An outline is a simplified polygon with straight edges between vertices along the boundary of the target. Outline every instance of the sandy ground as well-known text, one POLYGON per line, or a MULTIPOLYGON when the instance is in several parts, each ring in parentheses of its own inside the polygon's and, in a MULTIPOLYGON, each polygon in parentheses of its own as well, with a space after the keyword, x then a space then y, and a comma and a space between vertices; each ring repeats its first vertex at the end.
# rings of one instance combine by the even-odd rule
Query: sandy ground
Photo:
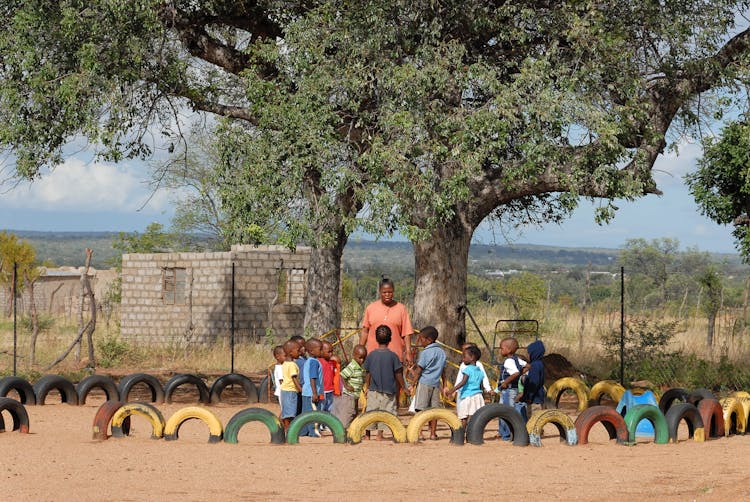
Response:
MULTIPOLYGON (((200 421, 190 420, 181 427, 179 441, 150 440, 150 427, 144 418, 133 416, 131 437, 92 442, 92 420, 102 399, 90 398, 90 403, 80 407, 58 404, 51 395, 46 406, 29 406, 30 435, 8 432, 0 434, 0 500, 51 500, 102 501, 171 500, 190 501, 227 500, 266 500, 277 497, 292 500, 313 500, 355 498, 362 500, 473 500, 494 495, 515 500, 622 500, 655 499, 662 501, 747 500, 750 496, 750 469, 746 466, 750 448, 750 434, 695 443, 682 430, 679 444, 659 445, 643 442, 628 448, 609 440, 603 425, 593 427, 589 445, 571 447, 559 442, 554 426, 547 427, 542 447, 518 447, 492 440, 481 446, 455 446, 448 443, 448 430, 441 427, 443 439, 414 445, 371 441, 356 445, 333 444, 330 437, 318 439, 302 438, 300 445, 270 445, 268 431, 259 423, 249 423, 240 431, 239 444, 207 444, 208 430, 200 421)), ((221 405, 210 408, 226 423, 233 414, 249 405, 221 405)), ((158 406, 166 418, 187 403, 158 406)), ((277 405, 260 405, 277 412, 277 405)), ((2 414, 9 427, 11 417, 2 414)))

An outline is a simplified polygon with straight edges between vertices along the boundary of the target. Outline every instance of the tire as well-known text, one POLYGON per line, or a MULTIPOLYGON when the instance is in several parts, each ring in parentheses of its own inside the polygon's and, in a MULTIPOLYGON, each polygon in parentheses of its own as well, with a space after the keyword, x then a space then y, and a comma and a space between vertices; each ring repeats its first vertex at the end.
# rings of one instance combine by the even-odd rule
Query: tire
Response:
POLYGON ((611 380, 604 380, 598 382, 591 387, 589 395, 589 406, 597 406, 601 404, 601 399, 604 395, 608 395, 614 402, 619 402, 623 395, 626 389, 618 382, 611 380))
POLYGON ((688 427, 689 437, 696 442, 705 442, 704 422, 697 407, 689 403, 676 403, 669 408, 665 415, 668 430, 669 440, 674 443, 677 443, 677 433, 680 422, 684 419, 688 427))
POLYGON ((499 418, 505 420, 509 427, 513 438, 513 444, 516 446, 529 446, 529 436, 522 416, 513 406, 496 403, 492 403, 486 405, 475 412, 469 420, 466 429, 466 440, 470 443, 476 445, 480 445, 484 443, 484 431, 489 421, 495 418, 499 418))
POLYGON ((151 392, 151 402, 154 403, 160 404, 164 402, 164 390, 159 380, 154 376, 143 373, 134 373, 126 376, 119 382, 119 391, 120 399, 124 401, 128 401, 129 393, 136 384, 145 383, 149 388, 151 392))
POLYGON ((34 392, 36 396, 37 405, 44 405, 48 393, 53 390, 58 390, 60 394, 62 402, 72 405, 78 405, 78 395, 75 386, 67 379, 58 375, 47 375, 38 380, 34 385, 34 392))
POLYGON ((573 446, 577 444, 577 434, 575 425, 569 416, 559 410, 552 409, 538 411, 532 415, 526 425, 526 429, 529 434, 529 440, 531 445, 539 447, 542 446, 541 441, 542 432, 545 425, 551 423, 555 425, 559 433, 561 440, 566 442, 568 445, 573 446))
POLYGON ((271 444, 281 444, 285 443, 285 432, 280 419, 275 415, 269 411, 261 408, 248 408, 238 412, 229 419, 224 431, 224 443, 237 444, 239 431, 247 422, 258 421, 262 423, 268 428, 271 435, 271 444))
POLYGON ((461 421, 453 411, 443 408, 431 408, 416 413, 410 420, 406 428, 406 437, 408 442, 415 444, 419 442, 420 431, 424 425, 433 420, 445 421, 451 430, 451 444, 463 445, 465 441, 465 430, 461 421))
POLYGON ((131 402, 123 405, 115 412, 112 418, 112 436, 117 437, 124 437, 128 435, 130 427, 124 425, 125 420, 134 414, 144 416, 150 423, 152 427, 152 439, 159 439, 163 437, 165 424, 163 416, 160 411, 149 403, 139 402, 131 402))
POLYGON ((107 401, 119 401, 119 390, 117 385, 112 378, 104 375, 91 375, 81 380, 76 386, 76 390, 78 397, 78 404, 83 406, 86 402, 86 398, 93 388, 98 388, 104 391, 107 401))
POLYGON ((199 394, 198 402, 206 404, 210 402, 209 390, 205 382, 201 378, 196 375, 190 374, 176 374, 164 385, 164 400, 167 404, 172 402, 172 396, 175 390, 180 386, 186 384, 191 384, 195 386, 199 394))
POLYGON ((678 401, 683 403, 687 403, 689 394, 688 391, 682 388, 670 388, 662 394, 658 405, 662 413, 666 415, 668 411, 675 401, 678 401))
POLYGON ((346 443, 346 432, 340 420, 331 413, 323 411, 309 411, 295 417, 290 424, 286 434, 286 439, 288 444, 299 444, 299 434, 302 428, 306 425, 314 423, 324 424, 330 429, 333 435, 334 443, 346 443))
POLYGON ((1 378, 0 381, 0 397, 7 397, 8 392, 15 390, 19 395, 21 403, 25 405, 36 405, 36 396, 32 385, 26 380, 22 378, 13 376, 1 378))
POLYGON ((687 402, 697 406, 699 402, 703 399, 707 398, 716 399, 716 397, 710 390, 703 388, 699 388, 691 392, 690 392, 687 398, 687 402))
MULTIPOLYGON (((406 442, 406 430, 397 416, 386 411, 375 410, 361 414, 354 419, 347 430, 347 436, 350 443, 355 444, 359 444, 367 427, 376 423, 384 423, 391 431, 395 443, 402 443, 406 442)), ((291 426, 290 426, 287 439, 288 443, 291 430, 291 426)))
POLYGON ((645 404, 632 406, 627 412, 624 418, 628 431, 629 444, 634 445, 636 442, 636 429, 639 422, 645 419, 650 421, 654 428, 655 444, 667 444, 669 441, 669 433, 667 423, 664 415, 657 406, 645 404))
POLYGON ((745 399, 750 399, 750 393, 749 393, 745 391, 733 391, 735 392, 730 393, 728 397, 738 398, 745 399))
POLYGON ((269 375, 265 375, 261 380, 257 387, 258 391, 258 403, 270 403, 270 397, 273 393, 275 389, 272 383, 268 383, 273 381, 273 379, 269 379, 269 375))
POLYGON ((221 402, 221 395, 225 388, 230 385, 241 385, 243 388, 246 395, 246 403, 258 403, 258 391, 254 384, 250 379, 243 375, 235 373, 230 374, 226 374, 218 378, 212 385, 210 389, 210 404, 216 404, 221 402))
POLYGON ((198 419, 207 425, 209 429, 209 444, 221 442, 223 435, 223 426, 219 418, 212 412, 205 408, 196 406, 184 407, 173 414, 165 424, 164 433, 164 439, 168 441, 178 439, 179 430, 182 424, 188 420, 193 419, 198 419))
POLYGON ((723 410, 721 405, 718 400, 711 398, 703 398, 696 407, 701 415, 704 426, 704 430, 707 434, 709 438, 717 438, 725 436, 725 430, 723 410))
MULTIPOLYGON (((93 436, 92 440, 107 440, 109 437, 107 433, 110 422, 116 411, 124 405, 124 402, 117 400, 108 400, 100 406, 95 415, 92 427, 93 436)), ((128 416, 123 422, 121 426, 126 436, 129 433, 130 419, 128 416)))
MULTIPOLYGON (((9 413, 13 420, 13 430, 23 434, 29 433, 29 417, 25 406, 17 400, 5 397, 0 397, 0 412, 5 411, 9 413)), ((0 427, 3 431, 6 430, 4 421, 0 413, 0 427)))
POLYGON ((576 419, 575 424, 578 442, 581 445, 588 444, 588 438, 591 428, 597 423, 601 423, 607 431, 610 439, 616 439, 617 444, 627 444, 628 440, 628 430, 624 419, 613 407, 601 406, 594 406, 583 411, 576 419))
POLYGON ((747 417, 744 408, 738 399, 734 398, 725 398, 718 401, 722 407, 724 420, 725 434, 727 436, 734 434, 744 434, 747 427, 747 417))
POLYGON ((565 390, 569 389, 574 391, 578 399, 578 405, 577 410, 580 412, 587 408, 590 394, 590 390, 586 384, 580 379, 571 377, 565 377, 555 381, 547 390, 547 399, 553 404, 555 408, 558 408, 560 399, 565 390))

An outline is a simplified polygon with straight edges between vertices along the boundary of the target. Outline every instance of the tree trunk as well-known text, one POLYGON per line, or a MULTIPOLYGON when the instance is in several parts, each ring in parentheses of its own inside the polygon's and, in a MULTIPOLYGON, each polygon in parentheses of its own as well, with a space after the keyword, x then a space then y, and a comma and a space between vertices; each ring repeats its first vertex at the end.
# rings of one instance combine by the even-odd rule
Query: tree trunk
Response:
POLYGON ((413 243, 415 256, 415 287, 414 310, 412 318, 414 327, 418 329, 427 325, 435 325, 440 335, 439 340, 452 347, 459 347, 466 341, 465 310, 467 295, 466 289, 469 246, 474 229, 461 222, 457 216, 442 227, 435 230, 430 238, 413 243))
POLYGON ((36 364, 35 356, 35 352, 39 329, 38 314, 35 302, 34 287, 36 279, 31 279, 27 276, 28 287, 29 289, 30 313, 32 331, 30 340, 29 357, 29 362, 32 368, 36 364))
POLYGON ((707 340, 707 346, 709 350, 709 354, 712 351, 713 345, 716 316, 716 313, 710 313, 708 317, 707 340))
POLYGON ((339 232, 337 245, 329 247, 312 247, 307 280, 307 300, 304 323, 306 335, 318 337, 334 329, 341 327, 341 315, 339 305, 341 274, 341 268, 343 253, 348 237, 342 228, 339 232))

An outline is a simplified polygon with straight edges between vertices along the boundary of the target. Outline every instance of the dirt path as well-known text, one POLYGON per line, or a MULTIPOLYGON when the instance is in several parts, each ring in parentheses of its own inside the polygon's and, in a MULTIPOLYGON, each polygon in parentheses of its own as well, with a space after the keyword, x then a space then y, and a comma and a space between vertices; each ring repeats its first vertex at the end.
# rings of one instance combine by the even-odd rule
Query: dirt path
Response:
MULTIPOLYGON (((553 426, 541 447, 516 447, 495 440, 482 446, 453 446, 446 439, 414 445, 368 442, 357 445, 334 445, 330 439, 302 439, 300 446, 270 446, 268 432, 259 423, 250 423, 241 430, 238 444, 207 444, 208 430, 195 419, 184 424, 178 441, 150 440, 150 427, 142 417, 133 417, 133 437, 96 442, 91 440, 91 422, 100 402, 94 400, 82 408, 59 404, 28 407, 32 434, 0 433, 0 500, 136 501, 141 500, 267 500, 275 496, 291 500, 326 500, 354 497, 361 500, 419 500, 428 497, 438 500, 472 500, 492 495, 505 497, 510 486, 515 498, 538 500, 638 500, 682 501, 739 500, 747 496, 750 475, 745 463, 750 447, 750 436, 739 436, 698 443, 685 440, 675 445, 640 444, 628 448, 609 441, 602 425, 593 427, 589 445, 570 447, 558 442, 553 426)), ((212 406, 225 424, 234 413, 247 406, 212 406)), ((183 405, 158 405, 166 418, 183 405)))

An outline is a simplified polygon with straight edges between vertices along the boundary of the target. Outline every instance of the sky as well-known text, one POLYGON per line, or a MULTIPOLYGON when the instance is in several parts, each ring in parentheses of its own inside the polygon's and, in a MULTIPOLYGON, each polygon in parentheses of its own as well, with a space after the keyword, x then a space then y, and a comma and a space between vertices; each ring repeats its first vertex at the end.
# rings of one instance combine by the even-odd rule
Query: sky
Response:
MULTIPOLYGON (((148 184, 148 168, 141 162, 124 162, 120 164, 100 163, 78 155, 69 157, 63 164, 34 182, 0 187, 0 229, 47 231, 143 231, 150 222, 159 222, 168 227, 173 213, 173 201, 177 195, 166 191, 153 192, 148 184)), ((567 247, 620 248, 628 239, 637 238, 651 239, 667 237, 679 240, 681 248, 696 247, 701 251, 735 253, 730 227, 718 225, 701 215, 683 180, 684 174, 694 169, 701 150, 699 144, 682 142, 678 153, 666 153, 659 157, 654 167, 655 177, 664 196, 649 195, 634 202, 618 201, 620 209, 612 223, 600 227, 594 220, 594 205, 584 200, 572 217, 561 224, 550 224, 539 227, 528 227, 519 232, 504 232, 485 223, 476 232, 474 242, 485 244, 534 244, 567 247)))

